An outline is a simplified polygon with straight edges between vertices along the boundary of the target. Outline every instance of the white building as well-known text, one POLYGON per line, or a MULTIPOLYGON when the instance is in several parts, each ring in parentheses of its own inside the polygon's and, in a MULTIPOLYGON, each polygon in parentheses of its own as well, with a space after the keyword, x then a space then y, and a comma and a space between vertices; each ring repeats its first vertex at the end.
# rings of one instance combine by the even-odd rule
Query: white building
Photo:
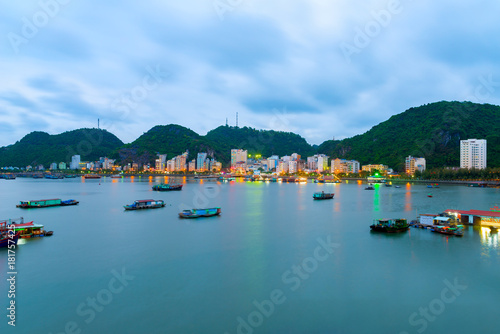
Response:
POLYGON ((408 156, 405 160, 405 168, 406 174, 410 175, 414 175, 417 170, 421 172, 425 171, 426 167, 426 159, 422 157, 418 158, 410 156, 408 156))
POLYGON ((74 155, 71 160, 70 167, 70 169, 75 170, 75 169, 79 169, 80 167, 81 160, 80 155, 74 155))
POLYGON ((470 168, 482 169, 486 168, 487 164, 487 141, 484 139, 470 139, 466 140, 460 140, 460 168, 465 168, 472 169, 470 168))
POLYGON ((288 162, 288 171, 290 174, 295 173, 298 171, 297 165, 297 161, 295 160, 293 160, 288 162))
POLYGON ((58 168, 58 167, 57 163, 54 162, 50 164, 49 169, 52 170, 57 170, 58 168))

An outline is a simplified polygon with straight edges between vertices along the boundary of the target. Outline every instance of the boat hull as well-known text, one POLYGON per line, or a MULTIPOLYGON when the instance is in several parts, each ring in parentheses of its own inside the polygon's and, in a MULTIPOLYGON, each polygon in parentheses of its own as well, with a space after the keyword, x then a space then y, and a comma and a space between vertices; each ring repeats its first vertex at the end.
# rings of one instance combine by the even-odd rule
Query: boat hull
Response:
POLYGON ((0 248, 8 247, 10 245, 17 245, 18 240, 20 235, 20 232, 16 232, 18 233, 14 234, 13 238, 11 238, 7 235, 1 238, 0 241, 0 248), (10 243, 9 241, 10 239, 10 243))
POLYGON ((408 230, 409 226, 398 228, 387 227, 383 227, 372 225, 370 227, 372 231, 376 232, 391 233, 399 233, 404 232, 408 230))

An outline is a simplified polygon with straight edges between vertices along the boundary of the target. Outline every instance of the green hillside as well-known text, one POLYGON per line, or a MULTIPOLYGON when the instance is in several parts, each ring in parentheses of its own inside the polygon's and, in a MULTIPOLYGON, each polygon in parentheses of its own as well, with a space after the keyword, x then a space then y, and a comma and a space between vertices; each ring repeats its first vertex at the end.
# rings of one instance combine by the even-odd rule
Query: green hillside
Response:
POLYGON ((228 165, 230 159, 230 150, 236 148, 248 149, 249 154, 260 154, 265 157, 273 154, 284 155, 296 152, 300 154, 311 154, 315 151, 303 138, 296 134, 274 131, 261 130, 245 127, 241 128, 225 126, 221 126, 211 131, 205 136, 201 136, 189 129, 178 125, 171 124, 163 126, 155 126, 132 143, 126 145, 118 150, 114 156, 122 162, 127 163, 134 161, 144 163, 153 162, 158 153, 167 154, 168 159, 189 150, 190 154, 189 159, 195 159, 198 152, 207 152, 209 156, 228 165))
POLYGON ((427 168, 447 166, 460 166, 460 140, 473 138, 480 139, 487 139, 488 166, 500 166, 500 107, 487 104, 477 104, 469 102, 437 102, 410 109, 400 114, 393 116, 388 120, 375 126, 366 133, 336 142, 326 141, 318 147, 318 151, 326 154, 333 158, 357 159, 361 164, 376 163, 382 163, 401 171, 404 169, 404 159, 409 155, 427 158, 427 168))
POLYGON ((242 128, 226 126, 221 126, 207 133, 205 137, 213 142, 217 142, 222 149, 230 155, 230 149, 239 148, 248 150, 249 154, 261 154, 264 158, 273 155, 285 156, 294 153, 302 154, 302 156, 311 155, 315 152, 312 146, 303 138, 299 135, 289 132, 285 132, 269 130, 259 130, 247 127, 242 128))
POLYGON ((193 131, 179 125, 172 124, 168 125, 160 125, 154 127, 133 142, 124 146, 118 150, 113 156, 117 158, 123 163, 137 162, 144 163, 153 163, 158 154, 167 154, 168 159, 181 154, 189 149, 189 159, 195 159, 198 152, 207 152, 209 156, 221 160, 226 159, 226 152, 221 151, 218 145, 214 143, 193 131))
POLYGON ((82 161, 93 161, 97 160, 101 157, 110 155, 117 148, 123 145, 123 142, 114 135, 105 130, 85 128, 66 132, 56 135, 50 135, 44 132, 33 132, 27 135, 15 144, 0 148, 0 166, 12 166, 23 167, 29 165, 35 165, 42 164, 47 168, 51 162, 63 162, 70 163, 72 155, 80 155, 82 161))

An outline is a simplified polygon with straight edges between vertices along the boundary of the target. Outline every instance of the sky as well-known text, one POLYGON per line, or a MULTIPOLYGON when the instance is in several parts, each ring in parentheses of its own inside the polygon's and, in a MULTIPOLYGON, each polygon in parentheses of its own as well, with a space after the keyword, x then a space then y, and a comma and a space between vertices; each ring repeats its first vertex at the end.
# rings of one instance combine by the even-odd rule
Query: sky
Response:
POLYGON ((43 131, 54 134, 85 127, 100 127, 113 133, 126 143, 130 143, 155 125, 180 124, 202 135, 227 122, 235 126, 237 112, 239 126, 296 132, 312 144, 321 144, 324 140, 345 138, 366 132, 372 127, 409 108, 444 100, 500 104, 500 46, 498 42, 500 1, 357 0, 239 0, 129 1, 36 0, 10 1, 2 0, 0 18, 0 146, 13 144, 31 131, 43 131))

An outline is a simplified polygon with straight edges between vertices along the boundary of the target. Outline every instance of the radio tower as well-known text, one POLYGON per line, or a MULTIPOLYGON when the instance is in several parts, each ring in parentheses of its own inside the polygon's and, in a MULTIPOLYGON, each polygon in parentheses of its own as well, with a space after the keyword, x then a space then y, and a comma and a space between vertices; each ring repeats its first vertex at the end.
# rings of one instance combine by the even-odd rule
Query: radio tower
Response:
POLYGON ((98 130, 99 128, 99 117, 98 119, 98 130))
POLYGON ((236 127, 238 127, 238 112, 236 112, 236 127))

